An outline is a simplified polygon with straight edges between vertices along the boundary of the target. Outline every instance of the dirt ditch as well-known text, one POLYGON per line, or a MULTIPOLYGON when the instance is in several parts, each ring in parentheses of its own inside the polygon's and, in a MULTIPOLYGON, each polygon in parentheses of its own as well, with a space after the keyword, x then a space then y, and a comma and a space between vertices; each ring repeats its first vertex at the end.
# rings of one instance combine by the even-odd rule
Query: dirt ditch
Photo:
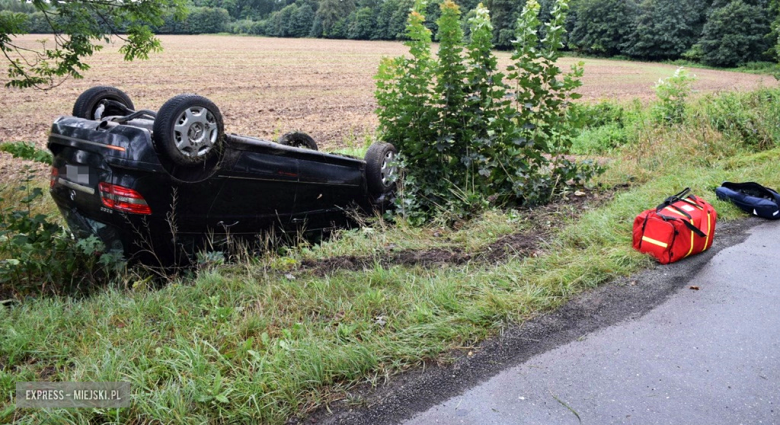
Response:
POLYGON ((308 272, 321 276, 332 274, 340 270, 357 271, 370 269, 378 265, 383 267, 398 266, 415 267, 413 266, 428 267, 446 265, 462 265, 470 262, 478 264, 495 264, 505 261, 511 257, 521 258, 539 255, 544 249, 556 230, 567 221, 577 217, 594 206, 609 201, 617 191, 627 186, 623 186, 606 190, 597 190, 583 189, 544 206, 520 209, 520 214, 530 220, 537 222, 538 226, 506 235, 474 252, 467 252, 464 248, 456 246, 435 248, 424 250, 405 249, 396 251, 388 245, 385 250, 374 255, 358 256, 350 255, 302 261, 296 272, 308 272))

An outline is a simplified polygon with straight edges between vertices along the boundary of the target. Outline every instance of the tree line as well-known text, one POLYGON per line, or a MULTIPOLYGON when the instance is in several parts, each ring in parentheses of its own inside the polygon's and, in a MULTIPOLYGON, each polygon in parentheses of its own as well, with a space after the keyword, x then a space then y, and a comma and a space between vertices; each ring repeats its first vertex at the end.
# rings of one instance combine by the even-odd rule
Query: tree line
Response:
MULTIPOLYGON (((619 56, 645 60, 670 60, 683 59, 721 67, 739 66, 758 61, 777 61, 778 23, 779 0, 572 0, 570 12, 565 24, 567 34, 563 49, 585 54, 609 57, 619 56)), ((407 17, 414 0, 186 0, 189 13, 184 20, 176 19, 173 12, 165 16, 162 25, 151 25, 156 34, 197 34, 222 32, 280 37, 305 37, 368 40, 403 40, 407 17)), ((526 0, 483 0, 491 14, 494 44, 499 48, 511 48, 516 23, 526 0)), ((23 0, 0 0, 0 10, 28 13, 27 30, 32 33, 51 33, 51 18, 23 0)), ((479 0, 455 0, 463 13, 462 26, 468 37, 468 19, 473 18, 479 0)), ((430 0, 426 6, 427 26, 435 33, 441 0, 430 0)), ((542 22, 548 21, 554 0, 540 0, 542 22)))

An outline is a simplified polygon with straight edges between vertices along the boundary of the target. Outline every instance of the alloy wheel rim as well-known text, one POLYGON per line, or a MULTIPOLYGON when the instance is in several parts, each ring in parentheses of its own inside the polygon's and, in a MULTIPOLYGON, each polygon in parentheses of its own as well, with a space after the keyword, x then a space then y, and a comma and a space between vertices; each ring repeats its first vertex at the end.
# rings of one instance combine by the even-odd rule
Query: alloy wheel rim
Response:
POLYGON ((193 106, 184 110, 178 117, 174 126, 174 140, 176 147, 180 153, 187 157, 201 157, 207 154, 216 145, 218 134, 218 127, 215 116, 205 107, 193 106))
POLYGON ((383 159, 382 165, 380 171, 381 178, 382 184, 386 186, 390 183, 396 172, 396 166, 394 163, 394 153, 391 151, 387 152, 383 159))

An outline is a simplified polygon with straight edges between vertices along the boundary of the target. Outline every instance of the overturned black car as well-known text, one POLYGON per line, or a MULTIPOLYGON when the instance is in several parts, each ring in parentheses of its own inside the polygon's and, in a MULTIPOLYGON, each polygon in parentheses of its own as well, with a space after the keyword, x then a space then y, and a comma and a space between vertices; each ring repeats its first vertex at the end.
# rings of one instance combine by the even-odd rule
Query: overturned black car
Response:
POLYGON ((205 244, 231 236, 252 238, 273 228, 287 232, 322 230, 349 223, 349 212, 356 209, 368 212, 389 207, 395 188, 395 147, 381 142, 370 146, 364 160, 344 155, 318 152, 315 140, 303 133, 287 133, 277 142, 225 133, 219 109, 208 99, 190 93, 172 97, 158 111, 136 110, 130 98, 117 88, 100 86, 87 90, 77 99, 71 116, 60 117, 53 124, 48 143, 54 159, 51 175, 50 192, 72 231, 79 237, 98 236, 110 251, 121 252, 128 258, 150 258, 167 263, 181 261, 180 255, 191 255, 205 244))

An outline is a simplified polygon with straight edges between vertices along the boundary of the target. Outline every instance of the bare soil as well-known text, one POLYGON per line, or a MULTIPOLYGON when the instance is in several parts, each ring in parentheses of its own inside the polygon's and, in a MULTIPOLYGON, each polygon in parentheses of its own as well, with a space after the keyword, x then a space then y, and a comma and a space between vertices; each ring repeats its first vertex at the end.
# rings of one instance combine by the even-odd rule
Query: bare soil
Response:
POLYGON ((509 234, 475 252, 469 252, 458 246, 420 250, 405 249, 396 251, 392 246, 386 246, 382 253, 374 256, 339 256, 316 260, 304 260, 297 271, 307 271, 320 276, 331 274, 340 270, 348 270, 353 271, 371 269, 377 264, 387 267, 396 265, 429 267, 440 265, 460 265, 470 262, 476 264, 498 264, 510 258, 522 258, 541 254, 555 229, 561 227, 568 220, 575 218, 588 209, 610 200, 618 190, 624 187, 620 187, 605 191, 583 189, 578 196, 570 195, 543 206, 535 208, 522 208, 523 215, 539 223, 531 229, 509 234))
MULTIPOLYGON (((51 91, 0 89, 0 141, 31 141, 44 148, 50 125, 57 116, 70 113, 78 94, 95 85, 107 85, 119 87, 130 95, 136 107, 156 110, 168 99, 179 93, 195 93, 208 97, 218 105, 224 116, 226 131, 274 140, 287 131, 298 130, 311 134, 322 148, 329 150, 363 144, 376 127, 374 77, 381 57, 404 55, 408 49, 400 42, 294 39, 209 35, 193 36, 161 36, 164 52, 152 55, 148 61, 124 62, 116 44, 110 44, 86 61, 91 67, 80 80, 69 80, 51 91)), ((654 96, 652 86, 658 79, 673 74, 675 66, 649 63, 585 59, 584 85, 580 90, 585 101, 609 100, 649 99, 654 96)), ((777 84, 773 77, 732 72, 696 69, 692 72, 698 76, 693 88, 701 93, 731 90, 748 90, 777 84)), ((0 174, 6 182, 10 171, 19 169, 7 154, 0 154, 0 174)), ((27 35, 20 39, 22 44, 33 48, 42 35, 27 35)), ((560 62, 565 69, 580 59, 564 58, 560 62)), ((509 53, 498 52, 503 67, 509 63, 509 53)), ((5 72, 0 72, 0 85, 8 81, 5 72)))

